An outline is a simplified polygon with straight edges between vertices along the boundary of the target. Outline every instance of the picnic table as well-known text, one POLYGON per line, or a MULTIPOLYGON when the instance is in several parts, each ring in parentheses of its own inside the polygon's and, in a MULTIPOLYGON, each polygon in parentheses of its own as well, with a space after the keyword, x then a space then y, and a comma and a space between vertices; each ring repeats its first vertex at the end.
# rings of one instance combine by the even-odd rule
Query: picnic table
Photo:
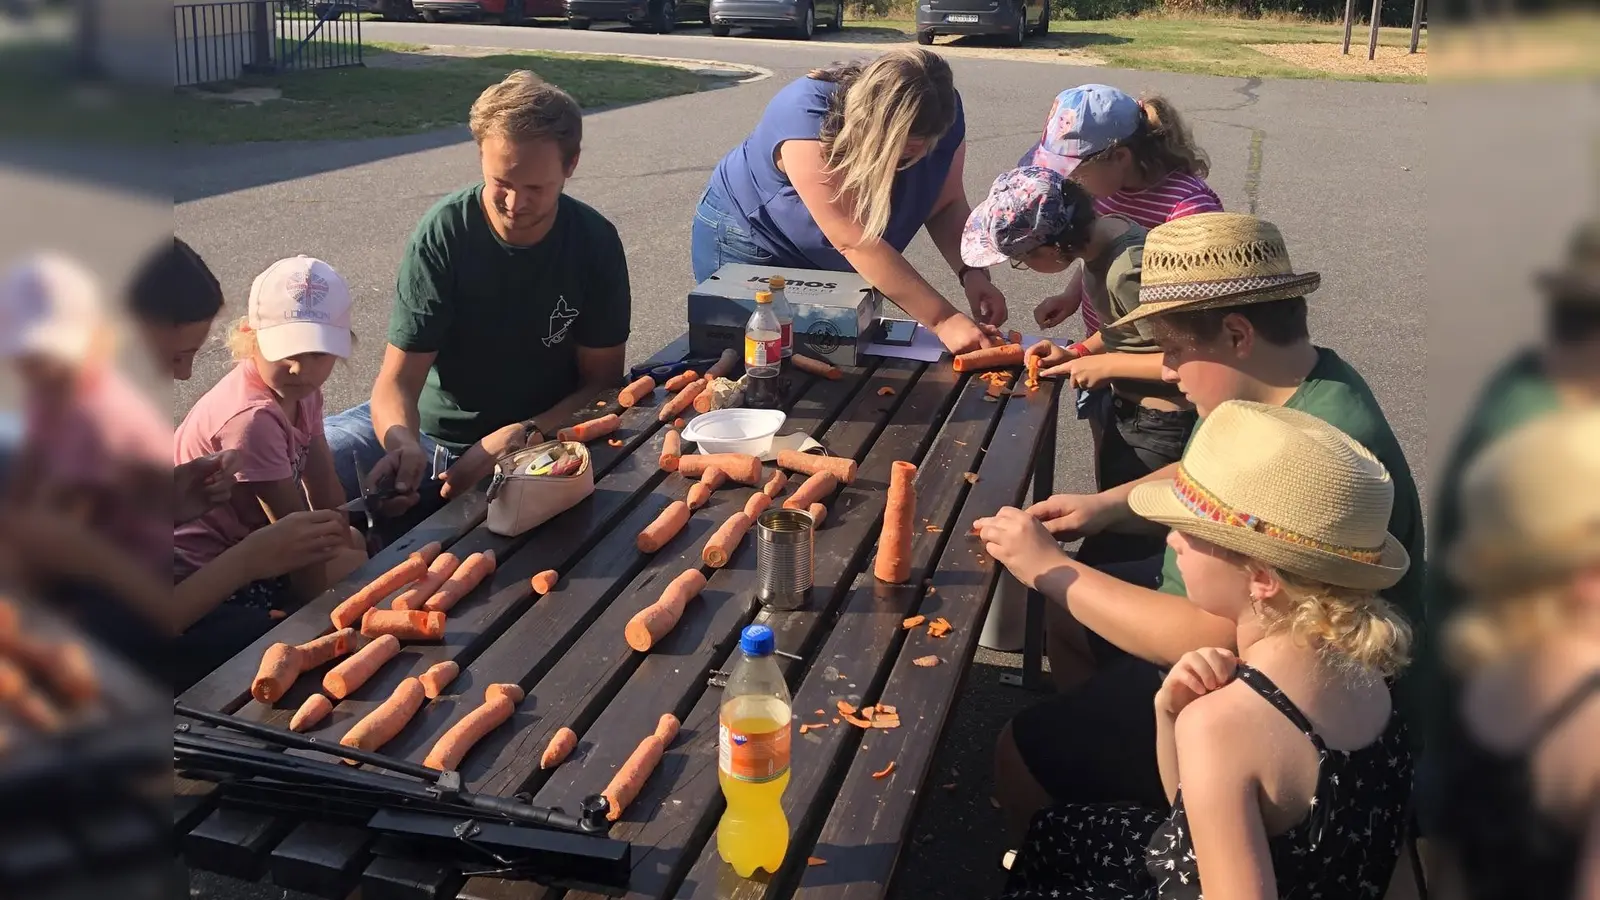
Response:
MULTIPOLYGON (((666 427, 657 421, 665 391, 626 411, 604 396, 584 416, 620 412, 621 430, 590 447, 598 485, 589 500, 516 539, 494 535, 482 526, 486 505, 482 491, 459 497, 181 696, 187 705, 280 726, 320 683, 321 670, 305 675, 272 707, 251 700, 248 689, 265 649, 275 642, 300 643, 330 631, 329 611, 354 590, 432 540, 461 556, 493 548, 500 562, 494 575, 451 611, 443 643, 408 645, 312 733, 333 743, 402 681, 445 659, 457 661, 462 673, 381 752, 419 762, 443 732, 481 702, 486 684, 515 682, 528 693, 514 716, 478 744, 459 766, 464 788, 575 811, 583 797, 599 792, 664 712, 681 719, 681 732, 610 836, 634 844, 627 897, 880 897, 887 889, 1002 571, 969 534, 973 520, 1050 490, 1059 381, 992 397, 985 380, 953 372, 951 364, 875 359, 832 380, 790 370, 784 374, 788 433, 804 430, 835 455, 856 458, 860 475, 826 502, 829 514, 815 537, 814 586, 802 610, 766 611, 756 600, 753 537, 710 581, 669 636, 646 654, 630 650, 623 625, 686 568, 698 567, 705 540, 755 490, 730 483, 659 553, 641 554, 634 539, 669 503, 685 495, 690 482, 657 466, 666 427), (798 722, 830 725, 793 738, 791 780, 783 800, 792 833, 785 868, 777 877, 740 880, 717 855, 714 833, 723 805, 717 778, 717 713, 722 691, 707 682, 734 661, 740 631, 754 621, 773 628, 798 722), (891 464, 900 459, 919 465, 912 576, 904 586, 879 583, 871 574, 891 464), (865 730, 833 721, 838 700, 859 706, 881 701, 899 708, 900 728, 865 730), (580 746, 562 766, 541 772, 538 758, 552 734, 564 725, 577 731, 580 746), (910 616, 945 617, 954 628, 942 639, 901 625, 910 616), (536 598, 529 578, 548 568, 562 573, 555 591, 536 598), (912 663, 931 654, 940 660, 932 668, 912 663)), ((174 827, 189 866, 335 898, 463 898, 491 900, 602 896, 585 889, 469 874, 395 854, 363 829, 214 803, 209 783, 177 780, 174 827)), ((687 340, 682 337, 651 360, 657 365, 686 358, 687 340)), ((1028 656, 1037 670, 1040 629, 1032 628, 1028 656)))

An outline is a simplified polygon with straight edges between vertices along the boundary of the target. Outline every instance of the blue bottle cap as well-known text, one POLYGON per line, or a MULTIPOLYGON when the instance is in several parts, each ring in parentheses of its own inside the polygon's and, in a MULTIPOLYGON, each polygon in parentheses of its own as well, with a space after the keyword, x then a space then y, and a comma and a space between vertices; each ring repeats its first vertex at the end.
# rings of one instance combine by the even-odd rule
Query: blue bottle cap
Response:
POLYGON ((775 647, 775 636, 769 626, 757 624, 746 627, 742 633, 740 644, 742 651, 747 655, 757 657, 773 655, 775 647))

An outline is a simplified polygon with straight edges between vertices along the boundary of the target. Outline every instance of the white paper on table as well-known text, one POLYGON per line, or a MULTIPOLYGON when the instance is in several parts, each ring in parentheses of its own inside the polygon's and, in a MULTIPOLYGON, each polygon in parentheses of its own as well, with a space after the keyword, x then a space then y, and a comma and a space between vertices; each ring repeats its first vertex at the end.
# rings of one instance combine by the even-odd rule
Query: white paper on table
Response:
POLYGON ((808 452, 823 446, 804 432, 796 432, 788 435, 775 436, 772 440, 769 449, 759 457, 765 462, 770 462, 775 460, 782 451, 792 450, 802 452, 808 452))

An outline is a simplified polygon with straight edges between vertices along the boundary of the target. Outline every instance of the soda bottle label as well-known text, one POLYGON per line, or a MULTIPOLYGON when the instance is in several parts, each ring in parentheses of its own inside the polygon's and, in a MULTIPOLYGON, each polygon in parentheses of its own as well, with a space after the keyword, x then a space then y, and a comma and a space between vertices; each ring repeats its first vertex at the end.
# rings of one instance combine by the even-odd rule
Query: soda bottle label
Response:
POLYGON ((748 733, 739 731, 724 722, 719 722, 719 769, 736 780, 757 783, 771 781, 780 777, 788 771, 790 763, 790 727, 783 727, 762 733, 748 733))
POLYGON ((786 322, 781 324, 781 346, 783 355, 787 356, 792 353, 793 345, 793 327, 792 322, 786 322))
POLYGON ((762 367, 776 365, 781 359, 783 340, 781 334, 777 338, 769 340, 760 340, 750 337, 745 337, 744 358, 745 367, 762 367))

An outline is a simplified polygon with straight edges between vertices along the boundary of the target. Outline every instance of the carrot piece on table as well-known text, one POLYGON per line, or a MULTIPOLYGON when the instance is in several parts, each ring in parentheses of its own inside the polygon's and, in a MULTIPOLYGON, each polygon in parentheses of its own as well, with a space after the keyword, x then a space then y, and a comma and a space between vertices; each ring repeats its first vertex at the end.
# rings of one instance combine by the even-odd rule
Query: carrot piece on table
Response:
POLYGON ((688 521, 690 516, 690 507, 683 501, 674 501, 651 523, 641 530, 635 543, 641 552, 654 553, 677 535, 688 521))
POLYGON ((430 611, 447 612, 484 581, 496 570, 497 564, 493 549, 470 554, 439 589, 424 602, 423 609, 430 611))
MULTIPOLYGON (((753 518, 741 511, 733 513, 717 530, 707 542, 702 553, 702 558, 705 564, 713 568, 720 568, 726 565, 753 523, 753 518)), ((754 495, 765 497, 762 493, 754 495)))
POLYGON ((560 765, 571 753, 577 746, 577 734, 570 728, 563 726, 556 731, 543 753, 540 762, 540 770, 549 769, 560 765))
POLYGON ((677 719, 669 713, 662 717, 655 732, 643 739, 634 752, 622 766, 602 793, 608 804, 607 821, 617 821, 622 815, 627 806, 635 800, 662 757, 667 747, 676 735, 678 727, 677 719))
MULTIPOLYGON (((340 745, 370 752, 375 752, 399 734, 421 707, 425 699, 425 690, 420 680, 413 676, 401 681, 385 701, 356 723, 340 740, 340 745)), ((356 765, 355 761, 346 759, 347 764, 356 765)))
POLYGON ((686 420, 680 417, 673 420, 672 427, 680 431, 683 430, 686 425, 686 420))
POLYGON ((844 700, 840 700, 835 704, 840 714, 846 716, 852 716, 856 714, 858 708, 844 700))
POLYGON ((292 716, 289 726, 290 730, 296 732, 304 732, 314 727, 324 719, 333 709, 332 702, 324 695, 320 693, 312 693, 292 716))
POLYGON ((437 541, 431 541, 409 555, 410 558, 417 558, 421 560, 425 566, 431 566, 434 561, 442 551, 442 544, 437 541))
POLYGON ((323 687, 332 698, 342 700, 356 690, 376 673, 382 665, 399 653, 401 646, 398 638, 393 635, 383 635, 369 643, 337 665, 324 676, 323 687))
POLYGON ((662 406, 658 413, 658 421, 663 423, 672 421, 688 409, 701 394, 705 391, 707 383, 703 380, 693 382, 686 386, 669 401, 662 406))
POLYGON ((826 860, 819 857, 807 857, 807 866, 818 866, 826 864, 826 860))
POLYGON ((921 625, 926 621, 926 617, 922 615, 917 615, 903 619, 902 626, 903 630, 909 630, 917 627, 921 625))
POLYGON ((764 492, 753 493, 747 501, 743 511, 753 521, 769 508, 774 500, 764 492))
POLYGON ((626 442, 620 439, 613 438, 607 440, 607 445, 615 448, 619 448, 625 445, 626 442))
POLYGON ((789 475, 780 469, 775 469, 772 475, 763 486, 762 491, 770 500, 776 500, 787 485, 789 475))
POLYGON ((273 703, 285 695, 292 684, 304 672, 328 662, 349 652, 355 645, 355 630, 350 628, 344 628, 297 646, 280 643, 271 645, 264 655, 251 689, 252 697, 263 703, 273 703))
POLYGON ((877 392, 878 396, 894 396, 896 393, 895 389, 891 386, 886 385, 879 388, 877 392))
POLYGON ((700 593, 706 585, 708 579, 697 569, 689 569, 677 576, 665 589, 658 600, 632 617, 625 627, 625 638, 630 647, 639 652, 645 652, 662 639, 677 625, 688 602, 700 593))
POLYGON ((543 596, 551 592, 559 580, 559 573, 554 570, 545 570, 533 576, 531 580, 531 587, 538 595, 543 596))
POLYGON ((987 397, 998 398, 1004 396, 1009 388, 1009 383, 1003 379, 996 381, 990 381, 986 393, 987 397))
POLYGON ((339 629, 349 627, 357 623, 365 612, 393 593, 426 576, 429 564, 419 555, 413 555, 376 578, 335 607, 330 616, 334 628, 339 629))
POLYGON ((731 348, 723 351, 716 363, 706 370, 702 383, 721 377, 726 377, 732 372, 740 360, 740 352, 731 348))
POLYGON ((796 353, 791 356, 791 363, 800 371, 823 377, 829 380, 837 380, 843 376, 840 369, 826 362, 796 353))
POLYGON ((1039 387, 1039 375, 1042 361, 1041 357, 1036 355, 1027 357, 1026 364, 1027 373, 1026 380, 1026 385, 1030 391, 1035 390, 1039 387))
POLYGON ((785 509, 807 509, 811 503, 820 501, 831 494, 838 486, 838 480, 833 474, 826 472, 819 472, 810 476, 783 504, 785 509))
POLYGON ((682 442, 680 432, 675 429, 669 429, 665 436, 661 453, 659 459, 659 466, 663 471, 676 472, 682 455, 682 442))
POLYGON ((889 491, 874 570, 875 576, 881 581, 892 583, 903 583, 910 578, 912 527, 916 509, 914 482, 918 468, 909 462, 895 461, 891 467, 889 491))
POLYGON ((613 413, 566 428, 560 429, 557 436, 559 440, 564 441, 588 442, 614 433, 620 425, 620 418, 613 413))
POLYGON ((391 604, 391 608, 396 610, 415 609, 422 609, 426 601, 445 584, 460 566, 461 561, 455 553, 442 552, 429 564, 427 573, 422 580, 396 597, 391 604))
POLYGON ((433 665, 419 677, 426 699, 435 699, 442 694, 444 690, 459 674, 460 668, 458 662, 448 660, 433 665))
POLYGON ((953 363, 955 372, 972 372, 986 369, 1005 368, 1023 365, 1024 349, 1020 344, 1007 344, 1000 346, 970 351, 956 356, 953 363))
POLYGON ((693 370, 687 370, 679 374, 668 379, 665 384, 666 390, 673 393, 678 392, 689 384, 699 379, 699 374, 693 370))
POLYGON ((683 456, 679 463, 678 473, 686 478, 701 478, 706 470, 712 467, 719 468, 730 480, 753 487, 759 485, 762 477, 762 465, 759 458, 747 454, 720 453, 716 454, 692 454, 683 456))
POLYGON ((871 774, 874 779, 882 779, 892 774, 895 769, 895 762, 891 759, 884 768, 871 774))
POLYGON ((471 711, 442 735, 430 750, 424 761, 424 765, 435 770, 446 771, 456 769, 472 747, 492 730, 510 719, 525 694, 520 687, 513 684, 492 684, 485 690, 485 702, 471 711))
POLYGON ((705 468, 701 476, 700 481, 713 491, 717 490, 724 486, 728 479, 727 473, 715 464, 705 468))
POLYGON ((625 409, 633 407, 653 393, 656 387, 656 381, 650 376, 646 375, 629 384, 619 392, 618 401, 620 406, 625 409))
POLYGON ((712 492, 711 488, 701 481, 690 486, 685 503, 691 511, 701 508, 709 502, 712 492))
POLYGON ((789 450, 780 452, 777 462, 780 467, 809 476, 822 472, 827 472, 833 475, 843 484, 852 484, 857 473, 857 463, 852 458, 824 456, 796 451, 789 450))
POLYGON ((712 411, 712 405, 714 398, 713 393, 708 390, 703 390, 695 399, 693 403, 694 410, 698 413, 708 413, 712 411))

